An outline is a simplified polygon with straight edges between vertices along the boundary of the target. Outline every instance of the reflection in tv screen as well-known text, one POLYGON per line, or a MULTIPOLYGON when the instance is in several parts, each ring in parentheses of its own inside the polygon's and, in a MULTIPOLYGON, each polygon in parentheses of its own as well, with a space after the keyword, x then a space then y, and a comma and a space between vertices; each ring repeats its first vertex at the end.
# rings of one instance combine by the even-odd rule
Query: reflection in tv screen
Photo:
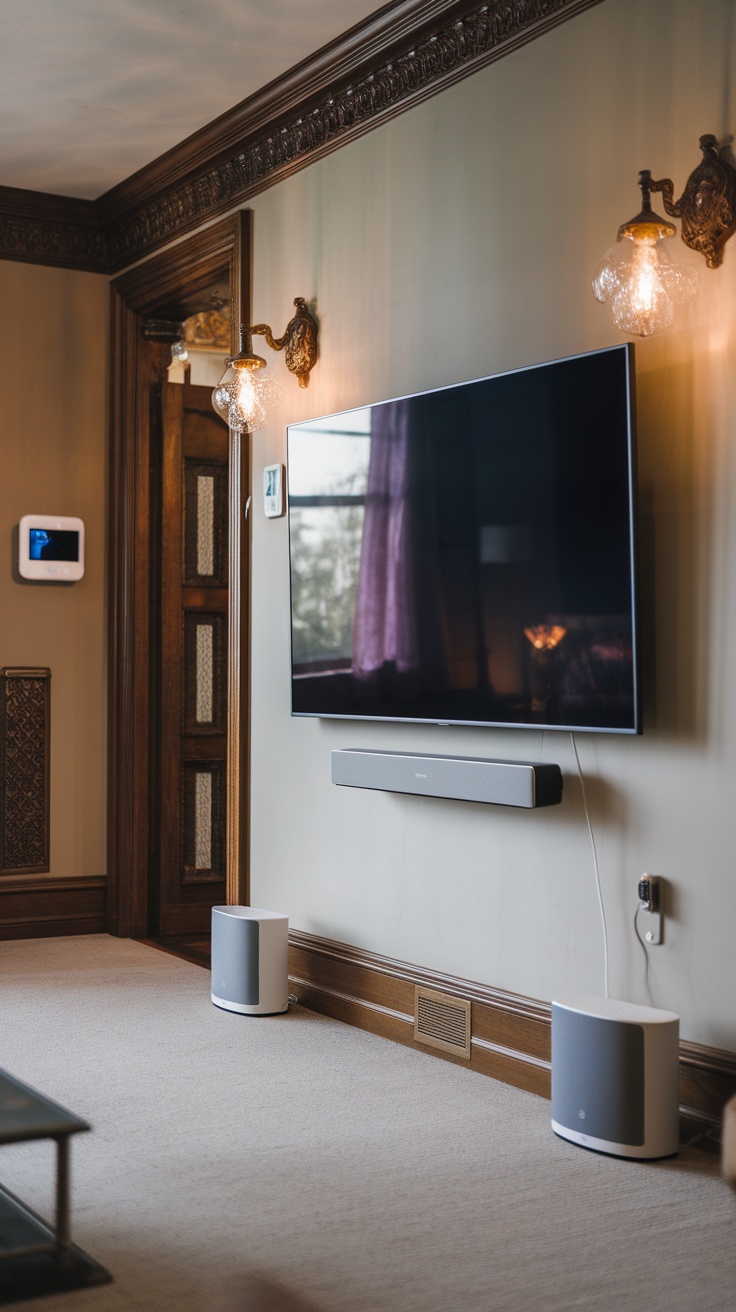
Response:
POLYGON ((294 425, 288 432, 289 504, 292 616, 292 708, 293 714, 639 733, 634 580, 633 347, 622 346, 294 425))

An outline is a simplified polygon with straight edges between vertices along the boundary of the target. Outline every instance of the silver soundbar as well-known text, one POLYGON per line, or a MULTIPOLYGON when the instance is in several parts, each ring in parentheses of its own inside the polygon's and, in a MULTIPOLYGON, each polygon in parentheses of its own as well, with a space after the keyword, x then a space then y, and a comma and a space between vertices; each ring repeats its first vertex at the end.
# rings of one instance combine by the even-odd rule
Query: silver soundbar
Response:
POLYGON ((337 785, 528 808, 558 804, 562 798, 563 776, 557 764, 501 761, 472 758, 357 749, 332 750, 332 782, 337 785))

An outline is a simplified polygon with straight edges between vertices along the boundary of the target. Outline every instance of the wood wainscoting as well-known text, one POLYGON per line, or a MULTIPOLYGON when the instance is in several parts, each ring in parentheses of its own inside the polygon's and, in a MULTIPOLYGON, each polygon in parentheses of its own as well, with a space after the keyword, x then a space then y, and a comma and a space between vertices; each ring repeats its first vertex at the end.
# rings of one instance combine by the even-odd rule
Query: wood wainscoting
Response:
POLYGON ((3 875, 0 881, 0 940, 98 933, 107 932, 107 881, 105 875, 69 877, 27 874, 3 875))
MULTIPOLYGON (((289 970, 291 991, 301 1005, 323 1014, 547 1098, 551 1092, 551 1008, 549 1004, 415 966, 344 944, 293 930, 289 937, 289 970), (429 1047, 414 1039, 414 998, 417 985, 471 1002, 470 1060, 429 1047)), ((736 1091, 736 1054, 684 1041, 680 1045, 680 1099, 683 1142, 695 1135, 717 1132, 726 1102, 736 1091)))

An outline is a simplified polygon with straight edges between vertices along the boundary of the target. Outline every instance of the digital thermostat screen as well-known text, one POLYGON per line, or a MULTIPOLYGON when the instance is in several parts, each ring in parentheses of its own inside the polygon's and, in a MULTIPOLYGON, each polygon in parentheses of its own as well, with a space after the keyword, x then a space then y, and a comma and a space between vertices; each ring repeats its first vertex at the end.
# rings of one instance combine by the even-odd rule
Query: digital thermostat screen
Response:
POLYGON ((84 522, 80 517, 28 514, 20 519, 18 531, 18 567, 20 578, 41 582, 62 584, 77 582, 84 576, 85 536, 84 522))
POLYGON ((35 561, 79 561, 79 532, 75 531, 40 528, 29 528, 29 559, 35 561))

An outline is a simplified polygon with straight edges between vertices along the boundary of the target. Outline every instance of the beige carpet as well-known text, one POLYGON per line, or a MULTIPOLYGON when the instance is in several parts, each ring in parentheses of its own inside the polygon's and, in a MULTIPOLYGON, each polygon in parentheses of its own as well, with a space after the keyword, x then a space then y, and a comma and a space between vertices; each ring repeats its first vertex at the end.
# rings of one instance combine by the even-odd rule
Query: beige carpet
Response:
MULTIPOLYGON (((96 937, 0 943, 0 1065, 93 1122, 93 1133, 76 1138, 72 1151, 75 1241, 112 1271, 117 1282, 105 1288, 23 1304, 48 1310, 219 1312, 634 1312, 733 1312, 736 1307, 736 1196, 719 1177, 717 1159, 691 1148, 666 1163, 637 1164, 586 1152, 554 1137, 546 1101, 302 1010, 273 1018, 238 1017, 211 1006, 208 971, 130 941, 96 937)), ((50 1208, 51 1144, 0 1148, 0 1179, 39 1210, 50 1208)))

